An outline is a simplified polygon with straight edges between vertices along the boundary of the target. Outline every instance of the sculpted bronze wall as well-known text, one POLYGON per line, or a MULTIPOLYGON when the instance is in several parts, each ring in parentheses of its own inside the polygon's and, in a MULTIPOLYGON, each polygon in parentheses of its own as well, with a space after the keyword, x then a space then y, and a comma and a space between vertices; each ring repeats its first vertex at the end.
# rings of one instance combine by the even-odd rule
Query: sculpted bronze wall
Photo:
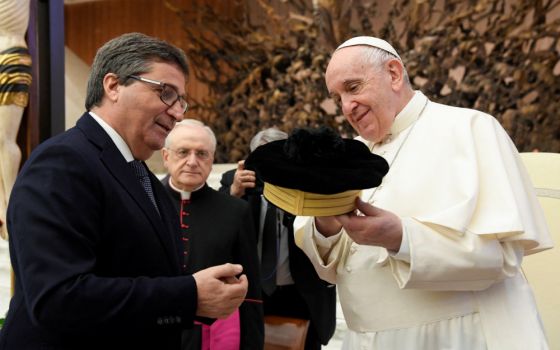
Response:
MULTIPOLYGON (((323 75, 331 53, 337 44, 354 35, 370 35, 379 36, 391 42, 401 54, 415 87, 420 88, 434 101, 479 109, 495 116, 505 127, 520 151, 560 152, 560 57, 558 40, 560 33, 560 0, 396 0, 390 1, 358 0, 238 0, 234 1, 170 0, 159 2, 140 0, 106 0, 81 4, 82 17, 89 16, 88 32, 68 36, 67 45, 84 46, 88 35, 101 38, 104 29, 101 3, 108 3, 106 15, 112 17, 110 29, 122 31, 139 30, 171 41, 184 48, 191 60, 195 75, 188 88, 193 107, 188 116, 198 118, 210 124, 217 134, 219 145, 216 162, 234 162, 247 156, 249 139, 262 128, 277 126, 288 132, 298 126, 330 125, 346 136, 353 136, 353 132, 327 95, 323 75), (96 11, 86 10, 87 6, 95 6, 96 11), (151 8, 148 12, 139 2, 151 8), (99 20, 90 19, 99 13, 99 20)), ((77 4, 66 12, 67 33, 72 33, 80 24, 77 4)))

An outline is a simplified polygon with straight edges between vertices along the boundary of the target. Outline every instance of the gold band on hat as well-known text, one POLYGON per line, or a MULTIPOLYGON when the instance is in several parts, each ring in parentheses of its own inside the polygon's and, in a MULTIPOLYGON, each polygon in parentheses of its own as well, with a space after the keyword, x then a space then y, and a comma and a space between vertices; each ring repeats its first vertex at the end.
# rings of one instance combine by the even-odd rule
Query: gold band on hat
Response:
POLYGON ((307 192, 295 189, 291 189, 278 186, 265 182, 263 193, 266 199, 281 209, 296 216, 331 216, 344 214, 355 210, 355 198, 360 196, 361 190, 351 190, 334 194, 319 194, 307 192))

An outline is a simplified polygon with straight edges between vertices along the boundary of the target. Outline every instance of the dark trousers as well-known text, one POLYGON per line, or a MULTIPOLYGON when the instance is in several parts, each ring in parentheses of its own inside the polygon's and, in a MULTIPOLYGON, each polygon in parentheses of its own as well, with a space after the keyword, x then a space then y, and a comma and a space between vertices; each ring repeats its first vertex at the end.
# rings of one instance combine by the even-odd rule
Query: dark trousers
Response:
MULTIPOLYGON (((297 318, 310 320, 310 314, 307 306, 304 300, 299 293, 295 285, 289 285, 285 286, 278 286, 275 290, 272 295, 268 296, 263 291, 263 297, 264 315, 272 315, 297 318)), ((321 344, 316 333, 314 324, 310 321, 309 327, 306 339, 305 350, 321 350, 321 344)))

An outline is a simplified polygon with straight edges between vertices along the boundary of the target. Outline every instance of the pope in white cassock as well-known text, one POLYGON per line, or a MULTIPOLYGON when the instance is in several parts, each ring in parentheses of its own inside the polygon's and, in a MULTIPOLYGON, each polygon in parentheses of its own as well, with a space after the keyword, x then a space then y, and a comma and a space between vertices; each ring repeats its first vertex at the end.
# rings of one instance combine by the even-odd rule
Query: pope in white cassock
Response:
POLYGON ((349 329, 344 340, 343 349, 381 349, 526 350, 549 349, 532 292, 520 269, 523 256, 551 248, 552 244, 543 214, 514 144, 495 118, 479 111, 442 105, 431 101, 422 93, 412 89, 404 65, 394 48, 385 41, 371 37, 357 37, 347 41, 336 49, 326 71, 326 84, 330 94, 339 104, 345 117, 372 152, 385 158, 391 167, 378 188, 363 191, 357 206, 359 212, 336 216, 308 218, 299 217, 295 224, 296 239, 309 257, 321 278, 337 285, 344 315, 349 329))

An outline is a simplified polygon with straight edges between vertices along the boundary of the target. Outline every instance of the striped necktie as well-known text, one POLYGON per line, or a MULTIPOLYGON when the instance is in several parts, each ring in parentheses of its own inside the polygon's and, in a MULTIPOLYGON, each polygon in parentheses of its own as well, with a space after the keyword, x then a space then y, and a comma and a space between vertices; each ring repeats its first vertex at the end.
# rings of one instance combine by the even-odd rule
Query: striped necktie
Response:
POLYGON ((134 160, 129 163, 134 170, 137 177, 153 205, 158 213, 159 214, 159 210, 155 200, 155 197, 152 188, 148 172, 142 161, 134 160))

